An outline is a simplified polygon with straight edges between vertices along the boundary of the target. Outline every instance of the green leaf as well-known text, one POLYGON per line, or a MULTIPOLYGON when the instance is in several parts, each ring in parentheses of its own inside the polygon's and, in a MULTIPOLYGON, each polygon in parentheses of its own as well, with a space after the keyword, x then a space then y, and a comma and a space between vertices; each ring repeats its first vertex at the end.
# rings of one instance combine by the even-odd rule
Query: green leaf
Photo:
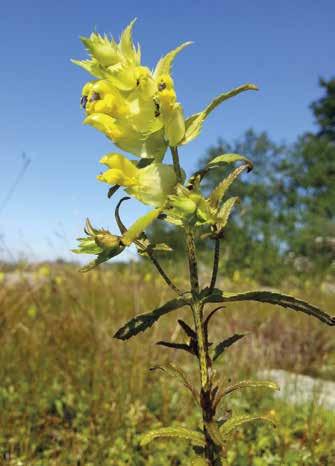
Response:
POLYGON ((156 243, 158 244, 153 244, 151 245, 151 249, 154 251, 165 252, 169 252, 173 251, 173 247, 172 249, 168 244, 164 243, 156 243))
POLYGON ((231 185, 237 178, 240 174, 248 168, 248 164, 243 164, 234 170, 223 180, 219 183, 209 196, 208 200, 212 208, 217 208, 221 200, 231 185))
POLYGON ((217 166, 225 164, 230 164, 239 161, 244 161, 249 166, 249 170, 253 169, 253 165, 251 161, 246 157, 242 155, 235 153, 227 153, 218 156, 213 159, 208 163, 208 167, 212 168, 213 166, 217 166))
POLYGON ((201 446, 201 447, 205 446, 205 440, 203 434, 199 432, 190 430, 186 428, 182 427, 168 427, 164 428, 161 428, 153 430, 145 434, 141 439, 140 444, 142 447, 148 444, 152 441, 157 438, 177 438, 190 441, 194 445, 201 446))
POLYGON ((185 122, 185 136, 181 144, 185 144, 189 142, 199 135, 204 121, 213 110, 224 101, 244 91, 251 90, 258 90, 257 86, 253 84, 245 84, 225 93, 221 94, 214 99, 202 112, 195 114, 188 118, 185 122))
POLYGON ((115 333, 114 338, 122 340, 126 340, 146 330, 152 326, 160 317, 166 314, 184 306, 188 304, 188 302, 181 298, 176 298, 166 303, 162 306, 158 308, 151 312, 143 314, 138 315, 131 319, 122 327, 115 333))
POLYGON ((234 391, 246 388, 265 388, 273 390, 280 390, 280 389, 277 383, 272 381, 258 380, 245 380, 229 386, 225 388, 223 392, 224 396, 229 394, 233 392, 234 391))
POLYGON ((308 315, 310 315, 331 326, 335 326, 335 316, 331 316, 313 305, 289 295, 285 295, 280 293, 268 291, 252 291, 237 293, 222 292, 221 290, 215 289, 213 293, 204 298, 204 303, 211 302, 215 303, 222 302, 255 301, 277 305, 299 312, 302 312, 308 315))
POLYGON ((126 245, 130 245, 133 241, 139 237, 142 233, 161 213, 161 209, 155 209, 150 211, 146 214, 138 219, 127 231, 122 238, 122 243, 126 245))
POLYGON ((258 421, 268 422, 275 426, 276 425, 274 421, 274 420, 269 417, 265 416, 259 416, 244 415, 240 416, 237 416, 230 419, 220 428, 220 431, 223 436, 227 436, 228 435, 234 430, 239 427, 243 426, 243 425, 251 422, 258 421))
POLYGON ((225 202, 224 203, 220 209, 218 215, 218 219, 217 223, 221 231, 227 224, 230 216, 235 204, 239 202, 239 197, 231 197, 225 202))
POLYGON ((234 153, 229 153, 220 155, 211 160, 205 167, 199 170, 192 174, 192 175, 187 182, 186 185, 187 188, 192 187, 197 183, 200 183, 203 178, 211 169, 215 169, 221 165, 233 163, 237 161, 244 161, 248 168, 248 172, 252 170, 253 166, 252 162, 249 159, 242 155, 234 153))
POLYGON ((238 341, 246 335, 244 334, 234 334, 234 335, 222 341, 215 347, 213 357, 213 361, 217 360, 222 354, 225 350, 227 348, 234 344, 234 343, 238 341))
POLYGON ((154 73, 154 78, 156 79, 160 76, 166 74, 171 74, 171 70, 172 64, 178 53, 180 53, 183 49, 192 44, 193 43, 189 41, 182 44, 176 48, 167 53, 165 56, 160 59, 156 66, 154 73))
POLYGON ((219 391, 216 396, 213 405, 214 410, 215 410, 223 398, 233 392, 239 390, 247 388, 262 388, 274 390, 280 390, 278 384, 272 381, 266 381, 254 380, 256 381, 244 380, 246 381, 241 381, 235 384, 228 386, 222 390, 219 391))

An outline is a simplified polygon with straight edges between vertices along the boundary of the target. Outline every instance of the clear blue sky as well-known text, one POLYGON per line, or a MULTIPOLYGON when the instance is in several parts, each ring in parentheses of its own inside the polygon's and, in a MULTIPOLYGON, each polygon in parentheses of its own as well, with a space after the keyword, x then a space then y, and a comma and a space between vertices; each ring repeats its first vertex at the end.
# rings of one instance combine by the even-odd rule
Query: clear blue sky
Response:
MULTIPOLYGON (((246 82, 259 84, 260 92, 242 94, 223 105, 208 119, 201 137, 182 151, 182 160, 189 172, 195 167, 199 156, 203 155, 207 147, 221 136, 229 139, 237 137, 250 127, 267 131, 276 140, 293 141, 299 133, 315 128, 308 104, 320 96, 318 76, 330 77, 334 74, 335 2, 331 0, 306 0, 256 1, 210 0, 84 1, 12 0, 2 4, 0 18, 1 83, 0 142, 0 204, 8 193, 22 165, 21 155, 24 150, 32 162, 8 203, 0 213, 0 234, 15 257, 20 252, 33 259, 74 257, 68 250, 75 245, 75 237, 80 236, 86 215, 98 226, 113 227, 114 202, 106 200, 107 187, 94 178, 100 170, 98 159, 112 148, 109 141, 92 128, 83 126, 79 102, 81 87, 90 78, 84 71, 70 63, 70 58, 82 58, 86 56, 79 39, 79 35, 89 35, 94 28, 101 33, 109 32, 118 38, 121 31, 134 17, 138 18, 134 33, 135 40, 141 43, 144 63, 152 68, 160 56, 183 41, 190 40, 195 42, 176 59, 174 74, 179 99, 183 103, 186 114, 200 110, 218 93, 246 82)), ((144 210, 133 201, 124 218, 129 223, 144 210)), ((6 255, 0 251, 0 258, 6 255)))

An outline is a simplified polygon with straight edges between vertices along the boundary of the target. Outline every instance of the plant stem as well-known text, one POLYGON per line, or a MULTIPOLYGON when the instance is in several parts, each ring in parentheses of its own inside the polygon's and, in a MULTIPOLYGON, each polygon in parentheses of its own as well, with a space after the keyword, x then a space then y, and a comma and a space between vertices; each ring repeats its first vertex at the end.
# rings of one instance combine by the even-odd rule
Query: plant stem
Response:
POLYGON ((177 177, 177 181, 180 183, 182 183, 182 177, 183 179, 182 172, 179 161, 178 148, 176 147, 170 147, 171 152, 173 161, 174 169, 177 177))
POLYGON ((174 292, 180 296, 184 295, 183 294, 183 293, 172 281, 163 269, 158 261, 153 254, 152 251, 147 251, 148 255, 150 259, 164 280, 167 284, 174 292))
MULTIPOLYGON (((189 273, 192 298, 192 302, 191 306, 193 314, 195 329, 197 336, 197 344, 199 365, 201 386, 200 397, 206 444, 205 449, 205 458, 207 459, 209 466, 220 466, 221 462, 218 453, 218 447, 213 441, 208 431, 207 427, 208 423, 212 422, 214 416, 213 401, 211 396, 212 390, 211 369, 212 361, 209 355, 208 346, 208 339, 205 332, 203 314, 203 304, 200 299, 200 292, 196 251, 193 233, 189 226, 185 226, 186 244, 189 268, 189 273)), ((174 168, 178 182, 182 183, 182 174, 177 147, 170 147, 172 155, 174 168)), ((214 288, 218 269, 219 253, 219 240, 215 245, 215 252, 211 287, 214 288)))
POLYGON ((214 253, 213 268, 212 275, 210 285, 210 291, 212 291, 214 289, 216 282, 218 270, 219 261, 220 253, 220 239, 216 238, 218 239, 215 239, 215 246, 214 253))
POLYGON ((185 227, 186 241, 186 246, 188 258, 189 268, 189 273, 191 289, 192 295, 194 300, 197 300, 199 295, 199 286, 198 271, 196 253, 196 249, 194 240, 193 233, 189 227, 185 227))
POLYGON ((206 427, 212 421, 214 416, 213 401, 211 397, 212 388, 211 371, 212 362, 208 350, 208 339, 205 332, 203 314, 203 307, 199 295, 199 286, 198 271, 195 245, 192 231, 187 227, 185 227, 186 241, 192 297, 192 309, 196 334, 197 334, 197 344, 201 386, 200 397, 206 444, 205 449, 205 458, 207 459, 209 466, 220 466, 221 462, 217 454, 218 448, 213 441, 206 427))

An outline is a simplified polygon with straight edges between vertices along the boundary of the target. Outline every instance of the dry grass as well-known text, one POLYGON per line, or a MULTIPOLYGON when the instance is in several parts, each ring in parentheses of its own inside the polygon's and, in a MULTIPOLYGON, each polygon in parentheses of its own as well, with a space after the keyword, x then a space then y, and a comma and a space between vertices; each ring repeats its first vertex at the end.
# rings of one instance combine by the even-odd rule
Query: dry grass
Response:
MULTIPOLYGON (((185 420, 188 416, 196 423, 192 402, 176 383, 148 370, 150 366, 177 359, 197 384, 197 373, 190 356, 156 346, 155 342, 162 339, 181 339, 175 324, 177 315, 192 323, 187 309, 165 316, 153 329, 127 342, 113 340, 113 334, 123 322, 135 314, 148 311, 168 299, 171 295, 159 278, 134 264, 127 268, 117 266, 82 275, 73 266, 56 266, 35 271, 35 279, 28 281, 27 277, 12 284, 3 285, 0 292, 0 443, 5 465, 11 464, 58 465, 143 464, 140 459, 127 462, 120 453, 113 453, 111 445, 117 436, 125 437, 125 456, 130 448, 137 448, 133 435, 148 428, 154 423, 168 424, 175 419, 185 420), (18 457, 28 462, 19 463, 18 457)), ((334 333, 320 322, 296 313, 253 304, 231 304, 213 319, 213 338, 222 339, 234 333, 249 332, 248 336, 234 346, 218 367, 223 379, 238 379, 261 368, 280 368, 335 379, 334 355, 335 351, 334 333)), ((301 292, 297 294, 330 311, 334 301, 333 297, 314 292, 301 292)), ((148 458, 145 464, 169 464, 148 458)))

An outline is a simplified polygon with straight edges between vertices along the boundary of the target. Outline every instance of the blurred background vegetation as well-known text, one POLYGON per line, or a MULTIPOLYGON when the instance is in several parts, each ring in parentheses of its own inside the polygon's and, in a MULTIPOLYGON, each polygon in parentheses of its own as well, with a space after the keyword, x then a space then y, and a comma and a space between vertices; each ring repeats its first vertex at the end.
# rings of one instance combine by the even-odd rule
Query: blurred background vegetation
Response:
MULTIPOLYGON (((154 345, 159 340, 180 340, 175 314, 166 316, 149 332, 125 343, 112 338, 116 329, 131 316, 151 310, 170 297, 170 293, 145 260, 126 264, 111 263, 88 274, 79 274, 76 265, 62 262, 41 264, 17 263, 1 263, 0 275, 0 465, 11 466, 84 466, 141 466, 190 465, 195 453, 184 442, 155 443, 144 449, 139 448, 139 435, 152 427, 169 425, 175 421, 197 428, 201 420, 188 395, 176 381, 147 369, 170 360, 177 361, 197 384, 197 374, 191 357, 154 345)), ((318 126, 317 132, 302 134, 292 146, 272 141, 266 133, 257 133, 251 128, 237 141, 220 140, 210 148, 198 165, 223 152, 240 152, 254 161, 255 170, 234 184, 234 195, 241 196, 241 204, 234 215, 223 242, 223 256, 220 266, 220 285, 227 290, 245 290, 261 286, 276 288, 315 303, 331 313, 334 311, 335 191, 335 79, 321 81, 322 98, 310 105, 318 126)), ((233 347, 218 364, 217 368, 224 382, 256 377, 259 368, 280 369, 335 382, 335 340, 333 331, 315 320, 264 305, 239 303, 229 305, 215 320, 214 337, 218 340, 236 333, 247 333, 247 337, 233 347)), ((276 430, 260 424, 238 430, 229 441, 228 464, 240 466, 295 465, 335 465, 335 413, 319 405, 317 398, 297 406, 282 398, 275 398, 266 392, 257 395, 253 390, 229 398, 223 409, 243 414, 269 412, 279 421, 276 430)), ((182 287, 187 271, 175 260, 185 247, 178 233, 159 226, 150 232, 154 238, 163 233, 175 250, 171 257, 163 260, 182 287)), ((199 243, 202 263, 201 276, 203 284, 210 276, 212 245, 199 243)), ((216 184, 223 173, 216 172, 207 177, 207 190, 216 184)), ((182 310, 184 319, 191 324, 191 316, 182 310)))

